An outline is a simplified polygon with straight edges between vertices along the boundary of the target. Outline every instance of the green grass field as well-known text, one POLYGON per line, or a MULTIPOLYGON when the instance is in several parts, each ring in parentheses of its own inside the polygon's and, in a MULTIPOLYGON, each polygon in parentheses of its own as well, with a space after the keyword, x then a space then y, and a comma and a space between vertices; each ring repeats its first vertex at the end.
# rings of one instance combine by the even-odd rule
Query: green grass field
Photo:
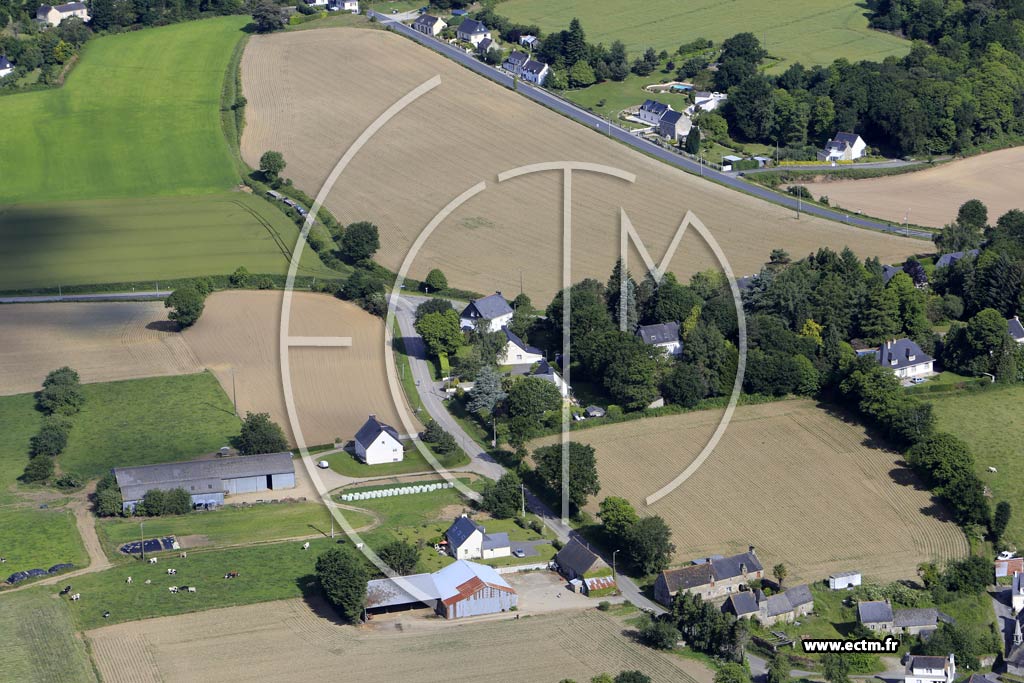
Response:
POLYGON ((6 681, 49 683, 53 682, 70 683, 95 682, 97 678, 91 666, 89 656, 83 640, 77 637, 68 604, 54 598, 52 588, 37 588, 0 597, 0 633, 4 634, 0 642, 0 678, 6 681))
POLYGON ((74 563, 78 568, 88 565, 88 558, 83 544, 77 530, 73 513, 69 508, 43 509, 31 507, 9 507, 0 508, 0 554, 8 560, 0 569, 0 581, 6 580, 7 576, 15 572, 36 568, 46 569, 59 563, 74 563))
POLYGON ((910 43, 894 36, 868 29, 863 4, 852 0, 787 0, 776 2, 757 0, 650 0, 638 4, 618 3, 613 0, 566 0, 556 3, 545 0, 508 0, 497 5, 498 12, 517 22, 539 25, 546 32, 565 29, 573 17, 580 18, 589 42, 609 44, 622 39, 633 58, 648 47, 673 52, 682 44, 702 36, 718 42, 739 32, 751 31, 764 41, 770 54, 780 60, 771 67, 774 72, 798 61, 806 65, 831 63, 836 58, 880 60, 889 55, 903 55, 909 51, 910 43))
MULTIPOLYGON (((386 463, 370 466, 358 460, 353 454, 346 451, 327 455, 322 458, 330 463, 331 469, 345 476, 354 477, 385 476, 432 471, 433 467, 417 449, 406 442, 407 447, 402 461, 397 463, 386 463)), ((459 467, 469 464, 470 458, 460 449, 455 453, 444 456, 434 455, 443 468, 448 469, 459 467)))
MULTIPOLYGON (((0 252, 0 291, 43 287, 119 282, 137 282, 152 288, 159 280, 229 273, 244 265, 252 273, 285 274, 300 230, 287 216, 263 199, 240 191, 206 196, 86 201, 0 206, 0 241, 5 246, 0 252)), ((324 276, 331 274, 310 248, 303 249, 300 274, 324 276)))
MULTIPOLYGON (((186 515, 147 519, 117 518, 100 520, 97 524, 97 531, 109 556, 120 558, 125 557, 117 549, 120 545, 140 539, 139 521, 145 521, 145 537, 173 535, 177 537, 196 535, 205 537, 204 545, 216 546, 269 541, 321 533, 330 534, 331 520, 327 509, 322 503, 294 503, 264 504, 246 508, 226 507, 216 511, 194 512, 186 515)), ((374 520, 370 515, 344 510, 344 516, 354 528, 361 528, 374 520)), ((340 534, 340 526, 336 524, 336 531, 340 534)))
POLYGON ((1021 458, 1024 453, 1024 424, 1020 419, 1020 407, 1024 401, 1024 386, 1013 385, 980 391, 967 391, 933 395, 924 394, 920 397, 933 403, 939 429, 955 434, 969 445, 974 455, 979 477, 993 492, 992 504, 1006 499, 1013 507, 1013 514, 1004 537, 1005 544, 1024 545, 1024 507, 1021 503, 1020 493, 1024 486, 1024 471, 1021 467, 1021 458), (999 471, 993 474, 987 470, 991 465, 999 471))
POLYGON ((212 452, 229 443, 230 438, 239 434, 240 420, 234 416, 231 402, 214 377, 208 373, 82 385, 87 403, 75 418, 67 449, 57 458, 61 469, 88 478, 103 476, 111 467, 140 465, 181 460, 212 452))
POLYGON ((16 480, 22 473, 28 461, 28 452, 30 439, 39 429, 42 416, 35 408, 35 397, 31 394, 0 397, 0 432, 3 436, 0 440, 0 506, 16 502, 20 499, 15 493, 16 480))
POLYGON ((239 180, 219 119, 220 97, 227 65, 249 17, 233 16, 191 22, 98 38, 85 46, 79 63, 62 88, 0 97, 0 148, 5 152, 0 158, 0 204, 15 202, 205 194, 226 191, 239 180))

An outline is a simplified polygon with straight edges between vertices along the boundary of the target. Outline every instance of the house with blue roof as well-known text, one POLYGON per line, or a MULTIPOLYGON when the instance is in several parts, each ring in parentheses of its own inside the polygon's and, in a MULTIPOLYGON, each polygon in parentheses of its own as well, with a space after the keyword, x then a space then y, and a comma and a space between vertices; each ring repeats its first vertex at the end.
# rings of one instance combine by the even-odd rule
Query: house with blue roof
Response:
POLYGON ((935 269, 951 266, 960 260, 968 256, 972 256, 976 257, 981 251, 977 249, 973 249, 965 252, 961 251, 943 254, 939 257, 935 263, 935 269))
POLYGON ((474 47, 478 47, 483 40, 492 38, 491 33, 483 23, 477 20, 471 19, 467 19, 458 25, 457 30, 457 39, 463 41, 471 43, 474 47))
POLYGON ((668 112, 672 110, 671 106, 648 98, 640 107, 638 111, 638 117, 644 122, 656 126, 658 125, 662 117, 668 112))
POLYGON ((445 534, 449 553, 458 560, 479 559, 487 559, 511 556, 511 544, 507 533, 500 533, 488 534, 485 528, 471 520, 465 515, 461 515, 449 528, 445 534))
POLYGON ((494 332, 499 331, 511 321, 514 311, 499 291, 494 294, 470 302, 460 315, 460 324, 463 329, 474 330, 478 320, 488 321, 487 331, 494 332))
POLYGON ((1007 320, 1008 326, 1008 332, 1012 339, 1018 344, 1024 344, 1024 328, 1018 316, 1015 316, 1007 320))

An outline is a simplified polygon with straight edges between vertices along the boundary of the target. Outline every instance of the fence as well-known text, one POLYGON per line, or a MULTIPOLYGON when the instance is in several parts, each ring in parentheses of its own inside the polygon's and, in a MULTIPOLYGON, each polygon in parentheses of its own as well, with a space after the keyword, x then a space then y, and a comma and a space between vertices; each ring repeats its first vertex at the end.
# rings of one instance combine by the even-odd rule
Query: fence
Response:
POLYGON ((499 574, 509 574, 528 571, 545 570, 549 567, 549 562, 542 562, 544 563, 539 563, 520 565, 515 565, 503 567, 495 567, 495 571, 499 574))

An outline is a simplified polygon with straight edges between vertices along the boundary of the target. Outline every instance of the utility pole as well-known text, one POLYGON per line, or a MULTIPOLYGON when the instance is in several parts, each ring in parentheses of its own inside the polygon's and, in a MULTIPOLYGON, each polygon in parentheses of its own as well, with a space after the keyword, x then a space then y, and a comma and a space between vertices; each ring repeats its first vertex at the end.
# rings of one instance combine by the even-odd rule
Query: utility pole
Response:
POLYGON ((141 556, 143 561, 145 561, 144 534, 144 522, 140 522, 140 542, 141 556))
POLYGON ((334 523, 334 518, 332 513, 331 516, 331 537, 333 540, 335 536, 334 523))
POLYGON ((798 201, 797 216, 796 216, 798 220, 799 220, 802 207, 802 197, 799 193, 797 196, 798 201))
POLYGON ((620 553, 620 549, 616 549, 613 553, 613 577, 617 582, 616 563, 616 556, 619 551, 620 553))
POLYGON ((522 504, 521 516, 525 518, 525 485, 521 483, 521 506, 522 504))

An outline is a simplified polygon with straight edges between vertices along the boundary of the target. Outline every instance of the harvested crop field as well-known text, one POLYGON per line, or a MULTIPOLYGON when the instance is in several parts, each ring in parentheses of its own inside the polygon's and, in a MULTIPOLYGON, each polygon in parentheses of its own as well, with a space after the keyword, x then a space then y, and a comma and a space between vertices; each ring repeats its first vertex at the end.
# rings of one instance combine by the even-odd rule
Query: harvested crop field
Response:
MULTIPOLYGON (((296 292, 293 299, 290 334, 301 336, 349 336, 353 342, 350 348, 294 348, 290 351, 291 375, 297 413, 307 445, 351 439, 371 412, 389 424, 400 424, 386 380, 383 322, 355 306, 327 295, 296 292)), ((284 401, 280 365, 279 328, 283 293, 278 291, 222 291, 209 297, 201 320, 182 335, 202 366, 212 371, 230 397, 236 389, 238 412, 268 412, 292 437, 284 401)))
POLYGON ((893 176, 858 180, 843 180, 805 184, 814 196, 827 195, 832 204, 891 221, 903 222, 908 211, 910 223, 932 227, 942 227, 955 219, 959 206, 970 199, 979 199, 987 205, 991 223, 1010 209, 1024 209, 1020 188, 1024 180, 1024 147, 1015 147, 951 162, 927 170, 893 176))
POLYGON ((870 579, 887 580, 915 577, 919 562, 964 556, 968 549, 964 536, 954 524, 935 517, 944 516, 929 493, 903 465, 898 455, 874 444, 861 426, 833 416, 806 400, 739 407, 718 446, 702 467, 676 490, 647 508, 644 499, 683 471, 704 446, 721 417, 721 411, 702 411, 630 422, 576 432, 574 439, 597 448, 602 496, 621 495, 631 500, 641 513, 662 515, 672 528, 677 562, 718 553, 738 552, 753 544, 766 567, 784 562, 795 580, 818 580, 837 570, 857 569, 870 579))
POLYGON ((710 683, 711 672, 697 662, 643 648, 622 634, 625 624, 596 610, 538 615, 520 621, 508 616, 495 620, 468 622, 424 621, 419 614, 398 620, 390 617, 375 630, 342 626, 313 610, 303 600, 289 600, 123 624, 86 632, 98 669, 107 683, 127 682, 216 680, 233 681, 248 680, 303 681, 325 678, 381 683, 403 680, 451 683, 477 681, 486 676, 496 681, 548 683, 567 678, 586 680, 599 673, 633 669, 643 670, 656 682, 710 683), (474 654, 466 666, 451 667, 452 661, 468 651, 474 654))
POLYGON ((79 372, 83 382, 92 383, 156 376, 196 373, 202 370, 202 366, 179 334, 170 330, 163 302, 117 302, 77 303, 15 304, 0 306, 0 394, 7 395, 37 391, 48 371, 68 364, 79 372))
MULTIPOLYGON (((625 208, 654 258, 660 260, 687 210, 692 210, 714 234, 738 275, 756 272, 776 246, 801 256, 827 245, 838 249, 848 245, 862 256, 877 255, 885 262, 900 261, 923 248, 923 242, 851 228, 805 216, 798 221, 792 212, 696 178, 635 152, 531 102, 411 42, 388 32, 340 28, 251 37, 242 59, 243 90, 248 102, 242 154, 252 166, 266 149, 283 150, 288 166, 286 174, 307 192, 315 193, 344 152, 372 121, 413 88, 439 74, 443 82, 385 125, 351 162, 325 203, 343 221, 371 220, 380 226, 382 246, 376 257, 386 268, 397 269, 420 230, 452 199, 483 180, 488 187, 447 217, 418 253, 410 275, 422 278, 432 267, 442 268, 453 286, 481 291, 518 291, 520 276, 534 301, 544 301, 560 287, 562 189, 560 172, 552 171, 497 183, 496 173, 526 164, 569 160, 606 164, 637 174, 636 183, 578 171, 573 178, 573 278, 607 277, 618 254, 620 205, 625 208), (317 135, 293 124, 300 119, 316 119, 321 125, 317 135)), ((715 260, 694 230, 688 231, 671 266, 681 278, 713 265, 715 260)))

